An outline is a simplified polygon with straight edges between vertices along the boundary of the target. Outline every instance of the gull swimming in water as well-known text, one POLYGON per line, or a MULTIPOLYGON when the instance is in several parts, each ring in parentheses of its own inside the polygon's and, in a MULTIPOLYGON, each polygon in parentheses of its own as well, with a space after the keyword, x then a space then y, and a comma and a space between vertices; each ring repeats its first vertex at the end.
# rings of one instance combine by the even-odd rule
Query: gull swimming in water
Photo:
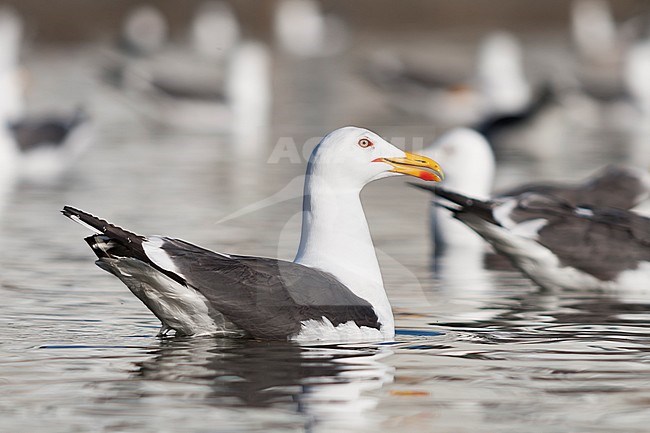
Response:
POLYGON ((177 333, 189 335, 212 334, 246 336, 255 338, 306 341, 373 341, 388 340, 394 337, 394 320, 359 195, 365 185, 375 180, 398 175, 408 175, 431 181, 442 180, 441 166, 429 158, 402 151, 369 130, 355 127, 345 127, 329 133, 314 150, 309 161, 304 187, 303 220, 300 244, 294 262, 269 258, 245 256, 214 252, 182 240, 161 236, 142 236, 125 230, 80 210, 66 206, 62 213, 95 232, 85 239, 98 257, 97 265, 118 277, 161 321, 163 334, 172 329, 177 333))
POLYGON ((513 265, 541 287, 551 289, 647 290, 650 285, 650 219, 628 210, 596 206, 576 205, 555 195, 536 192, 527 192, 514 196, 490 200, 482 200, 437 187, 430 188, 426 185, 415 185, 433 192, 444 201, 438 202, 455 217, 484 238, 499 253, 509 258, 513 265))

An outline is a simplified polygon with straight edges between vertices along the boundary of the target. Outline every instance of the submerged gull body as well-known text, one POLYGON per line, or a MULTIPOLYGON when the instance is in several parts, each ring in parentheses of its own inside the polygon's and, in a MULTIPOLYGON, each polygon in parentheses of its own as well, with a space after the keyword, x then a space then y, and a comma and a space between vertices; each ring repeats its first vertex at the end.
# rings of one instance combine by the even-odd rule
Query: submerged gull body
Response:
POLYGON ((186 335, 213 334, 247 336, 255 338, 306 341, 374 341, 390 339, 394 334, 394 320, 359 196, 361 189, 369 182, 394 175, 405 174, 428 180, 441 181, 440 167, 433 160, 401 151, 372 132, 357 127, 345 127, 330 133, 317 146, 310 159, 305 182, 301 241, 295 260, 291 262, 268 258, 224 254, 208 250, 178 239, 160 236, 139 236, 77 209, 65 206, 63 214, 91 229, 95 234, 85 239, 98 257, 97 265, 115 275, 163 322, 162 334, 171 329, 186 335))

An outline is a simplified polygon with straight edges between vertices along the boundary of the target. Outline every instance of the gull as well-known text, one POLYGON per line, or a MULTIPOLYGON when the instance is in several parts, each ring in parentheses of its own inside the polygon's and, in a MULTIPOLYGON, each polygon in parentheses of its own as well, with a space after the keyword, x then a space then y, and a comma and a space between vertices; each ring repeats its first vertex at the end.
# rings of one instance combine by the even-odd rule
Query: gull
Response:
POLYGON ((343 127, 325 136, 310 156, 304 188, 303 219, 300 244, 294 262, 269 258, 237 255, 215 252, 182 240, 163 236, 142 236, 116 226, 80 210, 67 206, 63 210, 64 215, 92 230, 93 234, 85 239, 98 258, 95 264, 119 278, 162 321, 161 335, 172 329, 178 334, 192 335, 213 334, 297 341, 376 341, 393 339, 394 321, 359 194, 368 182, 396 175, 408 175, 431 181, 442 180, 441 166, 429 158, 402 151, 369 130, 355 127, 343 127))

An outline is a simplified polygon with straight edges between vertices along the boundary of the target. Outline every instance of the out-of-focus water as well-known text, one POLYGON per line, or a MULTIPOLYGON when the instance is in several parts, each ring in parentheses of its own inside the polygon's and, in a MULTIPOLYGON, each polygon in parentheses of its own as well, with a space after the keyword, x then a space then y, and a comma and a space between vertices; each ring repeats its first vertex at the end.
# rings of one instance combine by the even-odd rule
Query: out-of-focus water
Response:
MULTIPOLYGON (((650 300, 635 293, 542 292, 513 270, 486 270, 468 254, 443 258, 434 276, 428 234, 428 197, 393 178, 369 185, 362 195, 398 328, 396 341, 383 344, 306 346, 208 338, 155 338, 160 322, 116 279, 93 265, 94 256, 82 239, 88 232, 58 214, 64 204, 77 206, 140 233, 173 235, 219 251, 291 258, 298 242, 301 183, 305 160, 292 154, 291 146, 345 124, 369 125, 387 137, 402 138, 408 146, 432 139, 435 128, 423 121, 401 124, 358 79, 356 57, 305 63, 276 58, 275 124, 258 148, 227 136, 195 136, 147 129, 107 91, 98 89, 89 78, 98 65, 91 48, 68 53, 46 51, 31 61, 35 77, 34 104, 46 106, 60 100, 91 100, 98 119, 96 144, 72 171, 53 185, 18 184, 7 198, 0 221, 0 415, 1 432, 171 431, 291 431, 582 432, 646 432, 650 421, 650 300), (272 157, 280 140, 285 151, 272 157)), ((506 152, 497 184, 503 186, 534 178, 575 179, 608 162, 630 159, 628 134, 594 128, 569 127, 561 155, 547 164, 506 152)))

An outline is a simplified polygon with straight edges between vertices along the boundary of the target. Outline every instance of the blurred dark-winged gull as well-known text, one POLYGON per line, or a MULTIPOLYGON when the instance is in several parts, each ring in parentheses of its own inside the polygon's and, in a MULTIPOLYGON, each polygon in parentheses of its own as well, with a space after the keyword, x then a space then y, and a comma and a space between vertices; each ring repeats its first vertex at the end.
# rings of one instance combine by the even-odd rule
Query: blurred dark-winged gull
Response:
MULTIPOLYGON (((553 195, 575 206, 584 205, 632 209, 650 196, 650 172, 638 168, 622 165, 608 165, 580 182, 574 183, 550 182, 533 182, 492 193, 492 188, 496 167, 495 159, 490 145, 484 136, 469 128, 455 128, 442 135, 430 146, 422 150, 423 154, 440 162, 445 168, 445 179, 442 185, 449 190, 483 200, 490 198, 501 199, 534 192, 553 195)), ((431 221, 436 254, 443 252, 446 247, 483 248, 482 240, 445 210, 434 206, 431 221)))
POLYGON ((33 116, 9 122, 6 133, 0 139, 0 146, 12 149, 11 154, 13 162, 17 167, 19 177, 28 180, 48 180, 60 174, 74 162, 92 141, 92 132, 89 118, 83 110, 79 109, 68 115, 54 115, 39 117, 33 116))
POLYGON ((26 115, 19 60, 22 37, 22 19, 15 11, 6 7, 0 7, 0 160, 0 183, 17 175, 28 180, 37 180, 48 179, 62 172, 81 152, 90 139, 88 118, 82 110, 78 110, 71 114, 26 115))
POLYGON ((431 181, 439 181, 442 177, 439 165, 431 159, 402 151, 365 128, 345 127, 328 134, 313 151, 307 169, 304 191, 302 235, 297 254, 293 262, 269 258, 234 255, 210 251, 182 240, 161 236, 143 236, 132 233, 82 211, 66 206, 62 213, 95 232, 86 241, 98 257, 97 265, 118 277, 161 321, 163 334, 172 329, 178 334, 194 335, 201 334, 246 335, 255 338, 306 341, 374 341, 390 339, 394 336, 394 320, 359 196, 361 189, 369 182, 386 177, 404 174, 431 181))
POLYGON ((582 181, 574 184, 566 183, 539 182, 526 184, 496 193, 497 198, 513 197, 532 192, 555 196, 574 206, 586 205, 590 206, 619 208, 628 210, 634 208, 650 196, 650 172, 638 168, 624 165, 612 164, 604 167, 582 181))
POLYGON ((526 110, 534 96, 531 86, 524 73, 520 43, 513 35, 503 32, 496 32, 488 35, 480 44, 477 57, 476 70, 472 77, 459 77, 457 73, 436 74, 421 67, 406 64, 390 53, 384 53, 371 60, 370 67, 364 68, 367 79, 391 96, 389 102, 401 110, 413 114, 423 115, 435 121, 456 125, 471 125, 492 117, 519 113, 526 110))
POLYGON ((547 289, 602 289, 647 290, 650 285, 650 219, 624 209, 590 206, 576 206, 556 196, 540 193, 526 193, 501 199, 481 200, 441 188, 416 185, 433 192, 444 201, 438 202, 457 218, 489 242, 496 251, 505 256, 520 270, 540 286, 547 289))
POLYGON ((252 41, 243 41, 230 50, 224 66, 210 62, 197 62, 182 56, 169 56, 144 62, 119 62, 106 70, 104 76, 107 82, 118 89, 121 97, 125 97, 132 108, 147 119, 161 126, 202 133, 217 133, 227 131, 243 123, 250 128, 266 127, 268 121, 270 102, 272 96, 270 58, 266 44, 252 41))

